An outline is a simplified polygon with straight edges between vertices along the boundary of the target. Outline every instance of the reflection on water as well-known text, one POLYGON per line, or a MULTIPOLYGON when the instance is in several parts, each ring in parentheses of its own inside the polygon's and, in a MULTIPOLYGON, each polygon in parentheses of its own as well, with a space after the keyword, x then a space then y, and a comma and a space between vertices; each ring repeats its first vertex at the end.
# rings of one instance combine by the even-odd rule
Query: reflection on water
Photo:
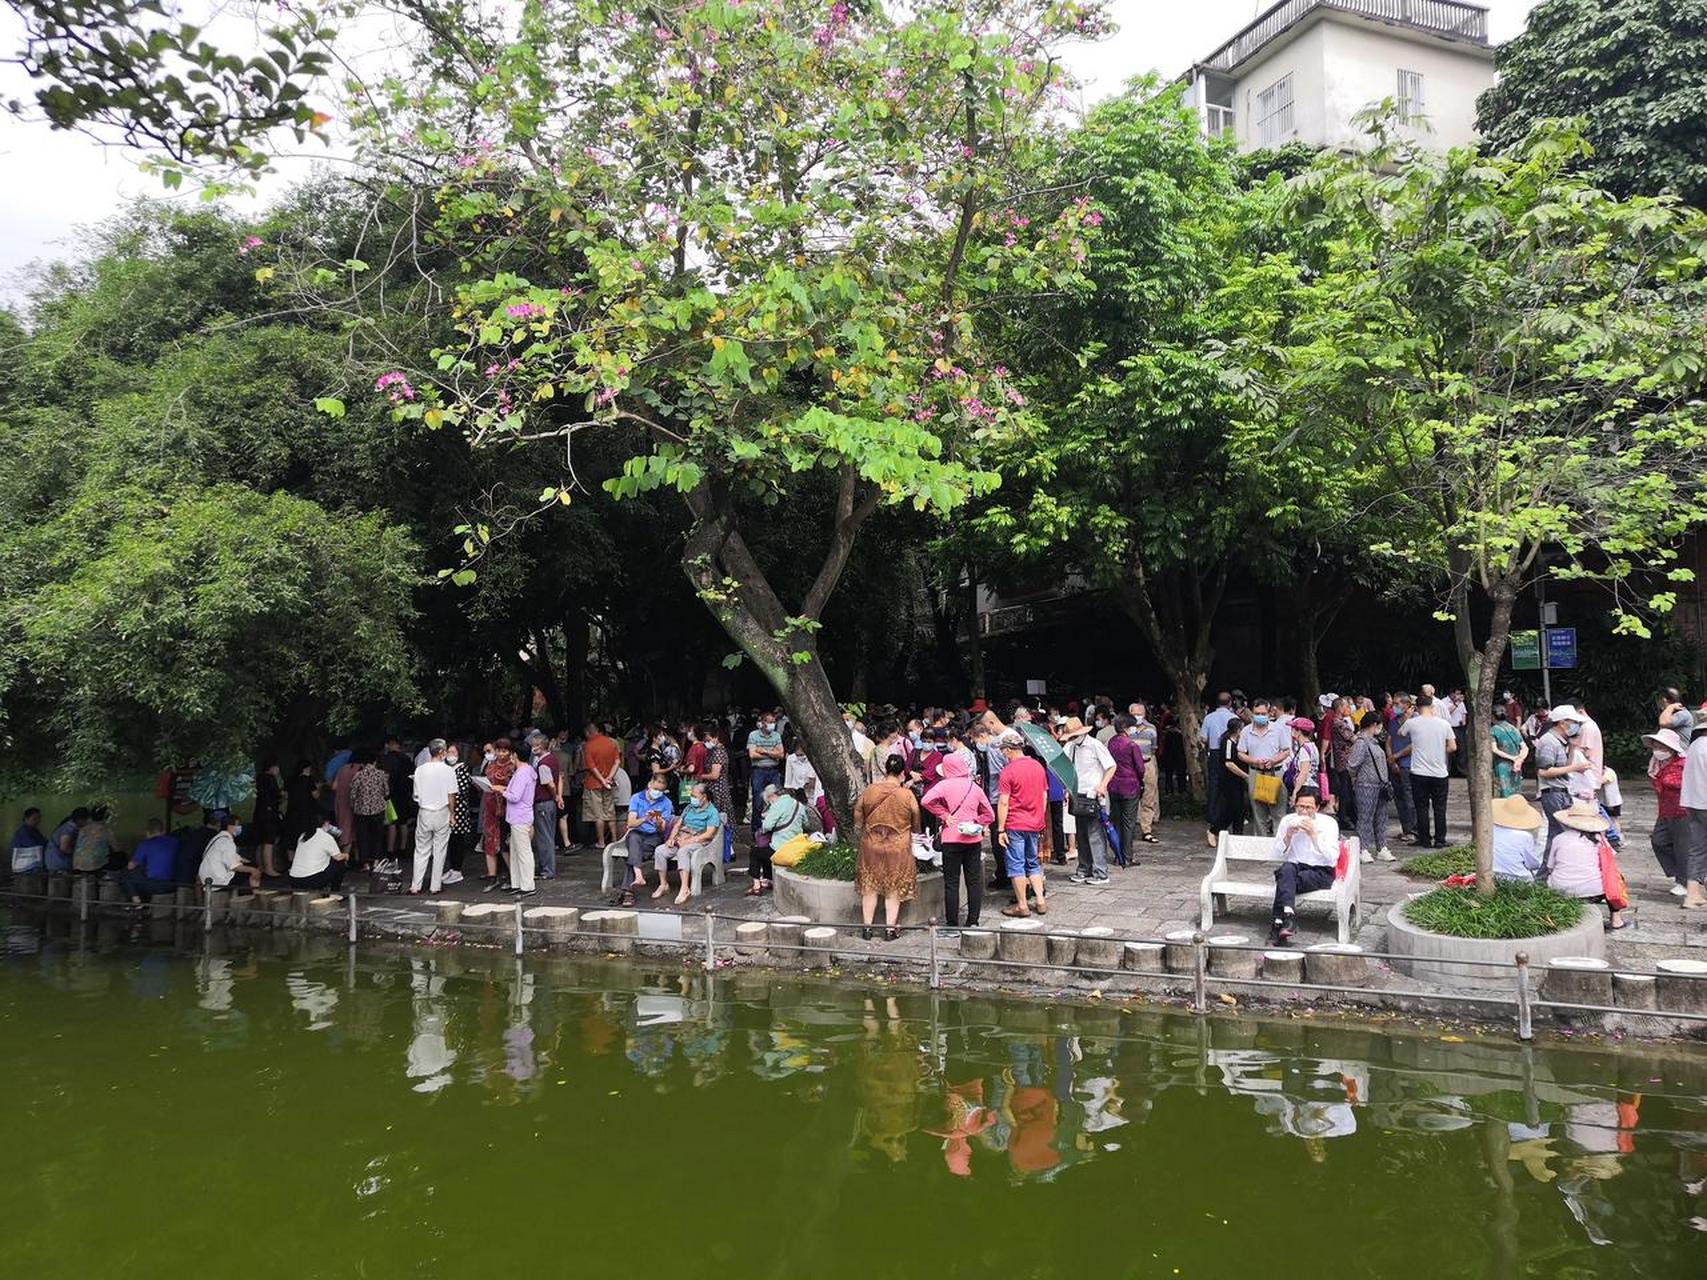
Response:
MULTIPOLYGON (((1360 1251, 1340 1274, 1387 1274, 1425 1240, 1439 1275, 1707 1275, 1707 1065, 1699 1048, 1527 1047, 1288 1022, 1202 1020, 1116 1007, 1053 1006, 855 989, 751 973, 722 974, 457 951, 349 950, 337 939, 277 932, 228 938, 184 929, 12 919, 0 975, 0 1061, 28 1126, 53 1109, 41 1078, 102 1057, 152 1059, 180 1048, 246 1063, 288 1126, 294 1089, 362 1100, 347 1113, 350 1223, 403 1222, 443 1193, 483 1140, 495 1160, 513 1161, 553 1123, 573 1135, 579 1159, 627 1160, 629 1143, 644 1148, 646 1177, 730 1188, 721 1203, 742 1197, 727 1167, 767 1168, 766 1200, 809 1201, 820 1184, 886 1204, 893 1223, 976 1187, 997 1230, 1014 1194, 1061 1206, 1068 1220, 1039 1228, 1040 1275, 1080 1245, 1069 1233, 1075 1204, 1099 1222, 1143 1190, 1157 1262, 1172 1250, 1214 1270, 1236 1231, 1298 1230, 1289 1198, 1300 1194, 1360 1251), (423 1147, 427 1114, 451 1150, 423 1147), (512 1109, 522 1127, 490 1123, 512 1109)), ((763 1230, 779 1257, 836 1244, 819 1211, 815 1239, 763 1230)), ((75 1069, 61 1084, 91 1124, 103 1113, 75 1069)), ((209 1095, 207 1075, 184 1096, 228 1106, 247 1094, 209 1095)), ((51 1146, 78 1112, 33 1135, 51 1146)), ((689 1255, 681 1268, 719 1273, 709 1256, 689 1255)), ((164 1107, 178 1085, 155 1078, 164 1107)))

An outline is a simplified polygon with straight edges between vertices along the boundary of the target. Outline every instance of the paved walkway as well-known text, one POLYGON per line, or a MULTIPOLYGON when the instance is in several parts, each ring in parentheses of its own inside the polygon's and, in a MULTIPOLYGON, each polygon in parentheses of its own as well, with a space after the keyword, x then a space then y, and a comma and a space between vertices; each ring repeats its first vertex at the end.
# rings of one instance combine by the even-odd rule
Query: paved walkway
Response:
MULTIPOLYGON (((1200 824, 1165 819, 1156 827, 1160 845, 1141 846, 1142 866, 1112 870, 1110 886, 1096 889, 1068 882, 1069 867, 1049 867, 1049 925, 1060 928, 1111 927, 1125 934, 1152 938, 1198 924, 1198 885, 1213 860, 1200 824)), ((1651 793, 1628 799, 1624 812, 1624 847, 1620 862, 1632 893, 1634 926, 1608 938, 1608 958, 1616 964, 1645 968, 1658 959, 1680 956, 1707 957, 1707 911, 1685 912, 1670 894, 1647 841, 1655 809, 1651 793)), ((1399 872, 1405 858, 1419 851, 1396 841, 1391 846, 1401 861, 1363 866, 1364 921, 1355 941, 1370 951, 1385 951, 1387 907, 1430 884, 1399 872)), ((558 858, 559 878, 543 882, 531 905, 604 906, 599 884, 601 870, 596 850, 585 848, 558 858)), ((706 910, 761 920, 776 915, 772 898, 746 899, 745 853, 739 851, 726 885, 714 889, 706 876, 707 892, 686 907, 685 933, 698 933, 697 917, 706 910)), ((1241 932, 1260 942, 1267 939, 1267 906, 1258 900, 1232 900, 1228 914, 1217 919, 1215 933, 1241 932)), ((1334 939, 1334 919, 1325 907, 1303 906, 1295 947, 1334 939)), ((1463 782, 1453 780, 1448 827, 1455 841, 1469 840, 1468 798, 1463 782)), ((477 859, 470 859, 476 878, 445 890, 444 897, 481 899, 477 859)), ((982 924, 994 928, 1007 897, 987 892, 982 924)), ((923 941, 910 939, 894 944, 870 943, 875 953, 922 951, 923 941)), ((408 899, 386 899, 386 906, 400 908, 399 920, 431 914, 408 899)), ((665 899, 656 904, 643 895, 636 904, 643 910, 674 910, 665 899)), ((494 893, 485 900, 509 900, 494 893)))

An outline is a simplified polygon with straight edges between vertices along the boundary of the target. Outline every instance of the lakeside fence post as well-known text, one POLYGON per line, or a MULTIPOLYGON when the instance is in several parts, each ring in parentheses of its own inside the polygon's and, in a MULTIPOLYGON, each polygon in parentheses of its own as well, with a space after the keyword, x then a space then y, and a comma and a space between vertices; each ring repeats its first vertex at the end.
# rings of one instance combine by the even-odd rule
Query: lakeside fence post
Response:
MULTIPOLYGON (((204 900, 204 934, 212 932, 213 923, 212 892, 205 886, 203 894, 204 900)), ((235 894, 235 888, 229 891, 235 894)))
POLYGON ((514 917, 515 937, 514 954, 519 957, 523 954, 525 945, 524 926, 524 912, 522 900, 518 898, 514 907, 514 917))
POLYGON ((353 891, 346 895, 348 922, 348 941, 351 945, 358 941, 358 909, 356 895, 353 891))
POLYGON ((1200 1014, 1205 1013, 1207 1008, 1206 964, 1205 939, 1203 933, 1199 930, 1194 932, 1192 938, 1194 991, 1192 1012, 1200 1014))
POLYGON ((938 933, 936 921, 932 918, 928 926, 929 952, 929 987, 933 990, 940 989, 940 975, 938 951, 938 933))
POLYGON ((712 909, 708 907, 704 914, 705 942, 705 950, 704 967, 707 972, 712 972, 715 968, 715 946, 714 929, 715 917, 712 909))
POLYGON ((1518 1037, 1525 1041, 1532 1039, 1532 1021, 1531 994, 1529 978, 1529 958, 1527 952, 1520 951, 1515 955, 1517 995, 1518 1037))

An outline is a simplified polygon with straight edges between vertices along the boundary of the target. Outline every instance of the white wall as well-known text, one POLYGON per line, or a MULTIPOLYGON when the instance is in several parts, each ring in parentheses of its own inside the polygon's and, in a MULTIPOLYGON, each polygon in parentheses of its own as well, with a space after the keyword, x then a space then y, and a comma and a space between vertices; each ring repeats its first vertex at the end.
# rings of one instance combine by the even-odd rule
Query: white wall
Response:
POLYGON ((1241 150, 1248 151, 1260 147, 1257 102, 1260 93, 1289 73, 1293 76, 1293 133, 1277 140, 1277 144, 1297 140, 1313 146, 1325 145, 1329 124, 1325 114, 1324 53, 1324 23, 1314 22, 1307 31, 1242 70, 1233 97, 1236 139, 1241 150))
POLYGON ((1475 140, 1476 98, 1495 82, 1492 58, 1486 49, 1475 51, 1428 39, 1409 39, 1366 24, 1331 20, 1320 24, 1324 37, 1326 145, 1353 148, 1365 145, 1368 138, 1350 122, 1355 114, 1375 103, 1397 95, 1397 72, 1401 67, 1424 76, 1424 113, 1431 131, 1411 131, 1420 141, 1439 149, 1468 145, 1475 140))
POLYGON ((1233 96, 1238 146, 1245 152, 1259 147, 1257 95, 1289 73, 1293 76, 1294 130, 1279 142, 1298 141, 1314 147, 1358 148, 1368 139, 1351 121, 1358 111, 1397 94, 1397 72, 1401 68, 1423 74, 1425 113, 1432 132, 1414 131, 1419 139, 1441 150, 1474 142, 1475 99, 1495 82, 1491 51, 1459 47, 1421 36, 1415 38, 1369 23, 1327 15, 1311 22, 1307 30, 1242 70, 1233 96))

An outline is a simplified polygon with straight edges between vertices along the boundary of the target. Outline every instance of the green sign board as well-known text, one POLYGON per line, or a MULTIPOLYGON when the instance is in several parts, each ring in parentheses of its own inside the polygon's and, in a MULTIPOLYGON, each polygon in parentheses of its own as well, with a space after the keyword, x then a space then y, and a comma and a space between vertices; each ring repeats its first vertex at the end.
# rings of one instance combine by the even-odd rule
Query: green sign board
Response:
POLYGON ((1540 670, 1540 652, 1538 632, 1534 630, 1512 632, 1510 638, 1511 663, 1514 670, 1540 670))

